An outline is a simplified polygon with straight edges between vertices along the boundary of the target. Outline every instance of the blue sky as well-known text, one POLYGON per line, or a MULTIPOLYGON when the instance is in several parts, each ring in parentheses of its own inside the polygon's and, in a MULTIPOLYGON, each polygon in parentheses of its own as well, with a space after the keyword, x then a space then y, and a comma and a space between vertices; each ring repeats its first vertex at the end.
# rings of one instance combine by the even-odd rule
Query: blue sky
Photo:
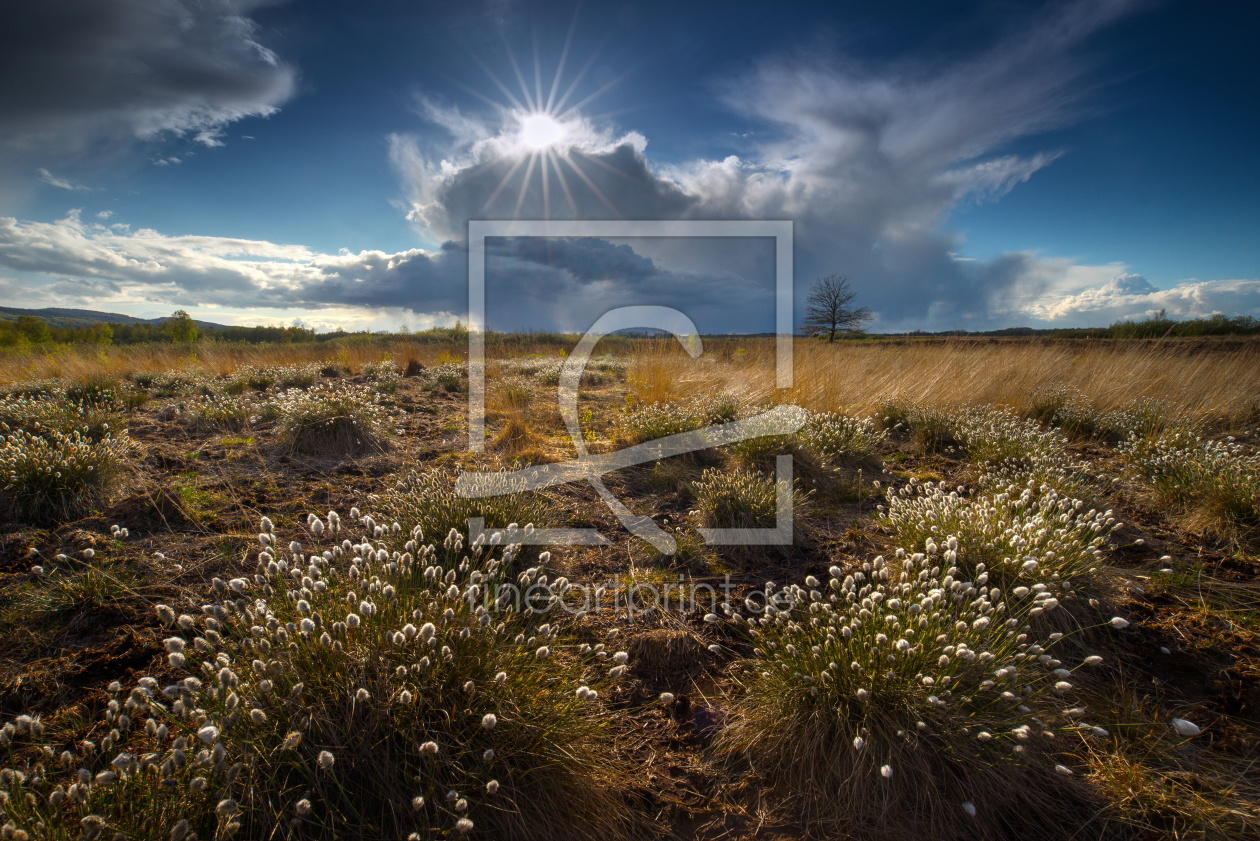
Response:
MULTIPOLYGON (((11 7, 0 45, 9 85, 0 98, 0 302, 13 306, 68 306, 161 316, 180 306, 209 321, 384 328, 444 323, 465 315, 466 256, 460 241, 469 218, 775 218, 795 223, 798 309, 814 276, 847 274, 881 330, 1100 325, 1162 309, 1179 316, 1260 314, 1260 59, 1249 40, 1258 21, 1247 5, 1140 2, 802 3, 783 6, 731 3, 472 3, 48 0, 11 7), (541 157, 522 191, 531 149, 520 141, 535 89, 547 100, 562 53, 566 59, 554 100, 573 86, 547 159, 567 177, 568 201, 552 168, 544 203, 541 157)), ((768 269, 762 244, 624 242, 493 248, 488 269, 491 326, 580 329, 610 305, 659 302, 693 314, 703 331, 770 330, 768 269)))

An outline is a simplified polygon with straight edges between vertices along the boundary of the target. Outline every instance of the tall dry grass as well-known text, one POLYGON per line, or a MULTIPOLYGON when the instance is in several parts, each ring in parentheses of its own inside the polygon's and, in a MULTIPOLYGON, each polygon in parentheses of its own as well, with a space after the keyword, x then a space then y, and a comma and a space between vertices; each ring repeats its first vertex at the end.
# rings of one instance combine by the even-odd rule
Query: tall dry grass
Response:
MULTIPOLYGON (((467 344, 462 342, 440 343, 410 340, 399 336, 381 336, 365 342, 344 343, 340 342, 289 345, 203 342, 192 345, 149 344, 126 346, 61 346, 45 350, 0 352, 0 384, 54 378, 77 380, 99 377, 115 378, 134 373, 184 369, 214 376, 230 374, 241 368, 317 364, 334 365, 357 372, 365 365, 379 363, 388 357, 403 370, 411 359, 428 366, 467 359, 467 344)), ((507 356, 537 356, 556 357, 561 346, 543 339, 531 342, 527 335, 520 340, 486 348, 487 358, 491 360, 507 356)))
POLYGON ((1260 415, 1260 342, 1227 349, 1207 345, 1176 342, 1154 343, 979 342, 835 344, 797 341, 794 352, 794 384, 789 390, 775 390, 774 340, 742 340, 734 353, 728 341, 711 342, 701 360, 691 360, 677 343, 656 342, 644 345, 635 356, 629 381, 644 403, 719 387, 752 401, 794 402, 813 411, 871 412, 885 401, 909 401, 946 408, 977 402, 1024 411, 1037 390, 1060 387, 1080 392, 1097 412, 1116 409, 1135 399, 1150 398, 1164 402, 1173 416, 1218 425, 1253 423, 1260 415))
MULTIPOLYGON (((1219 424, 1250 423, 1260 415, 1260 342, 1232 345, 1197 342, 981 342, 965 340, 925 343, 880 342, 863 344, 797 341, 794 353, 794 387, 785 391, 775 390, 774 339, 708 339, 703 357, 693 361, 675 341, 636 340, 617 347, 634 355, 627 381, 640 403, 681 400, 717 386, 752 401, 795 402, 814 411, 870 411, 888 399, 948 407, 976 401, 1023 411, 1037 390, 1060 387, 1081 392, 1095 411, 1109 411, 1140 397, 1163 401, 1176 417, 1219 424)), ((0 355, 0 383, 60 377, 73 380, 184 368, 212 375, 227 375, 242 367, 318 363, 356 370, 389 356, 402 368, 411 359, 430 366, 444 353, 466 359, 466 346, 412 342, 400 336, 360 344, 264 345, 204 343, 193 346, 153 345, 0 355)), ((488 357, 555 355, 556 345, 543 341, 488 349, 488 357)))

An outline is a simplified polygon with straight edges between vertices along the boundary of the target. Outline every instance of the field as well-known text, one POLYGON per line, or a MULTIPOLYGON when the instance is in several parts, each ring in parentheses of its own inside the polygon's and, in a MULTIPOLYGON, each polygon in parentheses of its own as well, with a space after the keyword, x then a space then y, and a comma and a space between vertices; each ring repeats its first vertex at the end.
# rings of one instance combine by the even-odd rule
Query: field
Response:
POLYGON ((502 495, 467 499, 454 492, 460 471, 493 473, 568 461, 580 454, 556 402, 566 345, 561 337, 517 337, 489 345, 485 453, 469 453, 467 348, 395 337, 343 345, 164 345, 0 357, 0 522, 0 747, 3 838, 288 838, 1115 839, 1260 838, 1260 345, 1253 341, 796 342, 793 388, 776 391, 772 340, 711 339, 695 361, 675 343, 623 338, 599 345, 576 400, 581 448, 593 456, 791 405, 800 429, 628 467, 602 476, 610 494, 674 541, 670 555, 629 534, 589 482, 522 490, 507 473, 491 480, 502 495), (701 528, 772 527, 782 496, 793 500, 791 545, 706 545, 701 528), (536 528, 599 529, 604 545, 520 544, 536 528), (793 455, 793 487, 776 485, 776 456, 793 455), (481 516, 495 537, 470 533, 468 518, 481 516))

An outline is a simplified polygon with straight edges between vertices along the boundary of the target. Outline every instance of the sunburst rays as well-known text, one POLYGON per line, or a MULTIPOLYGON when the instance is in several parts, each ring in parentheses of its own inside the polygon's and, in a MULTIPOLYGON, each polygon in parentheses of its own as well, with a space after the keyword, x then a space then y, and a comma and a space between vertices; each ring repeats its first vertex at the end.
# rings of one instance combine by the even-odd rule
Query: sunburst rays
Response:
POLYGON ((568 104, 598 57, 598 47, 563 90, 564 72, 572 50, 578 15, 575 9, 550 85, 545 89, 536 38, 533 47, 532 84, 504 37, 504 44, 511 69, 519 90, 515 91, 506 84, 480 59, 475 59, 506 101, 506 105, 474 90, 468 91, 498 109, 504 121, 502 136, 510 140, 492 160, 484 161, 478 169, 489 168, 511 163, 481 208, 481 213, 488 213, 504 195, 516 193, 511 219, 518 219, 533 188, 541 192, 543 218, 552 219, 552 174, 562 193, 569 211, 575 219, 579 217, 579 205, 565 172, 566 167, 616 218, 622 218, 613 202, 580 165, 576 157, 629 179, 629 175, 577 146, 579 140, 577 128, 584 123, 580 110, 623 80, 627 74, 620 75, 575 103, 568 104))

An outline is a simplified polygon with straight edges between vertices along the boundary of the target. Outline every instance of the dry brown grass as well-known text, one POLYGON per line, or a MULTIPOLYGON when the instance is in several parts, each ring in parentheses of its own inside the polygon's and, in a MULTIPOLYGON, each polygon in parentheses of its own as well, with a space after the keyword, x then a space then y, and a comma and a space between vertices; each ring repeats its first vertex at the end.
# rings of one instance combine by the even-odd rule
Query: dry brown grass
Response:
POLYGON ((1097 412, 1116 409, 1135 399, 1150 398, 1166 402, 1175 416, 1216 424, 1254 423, 1260 411, 1260 343, 1231 346, 1171 342, 1157 343, 979 342, 964 340, 920 344, 902 343, 831 344, 798 340, 794 352, 794 387, 782 393, 775 390, 774 340, 758 339, 738 342, 743 352, 734 355, 722 340, 710 341, 701 360, 691 360, 677 343, 654 342, 635 357, 629 381, 640 401, 650 403, 718 385, 752 401, 794 402, 812 410, 869 412, 886 400, 915 402, 944 408, 980 402, 1024 410, 1037 389, 1063 387, 1081 392, 1097 412))
POLYGON ((0 354, 0 383, 12 383, 58 377, 79 380, 102 376, 115 378, 138 372, 184 369, 215 376, 229 374, 245 366, 263 367, 315 363, 357 373, 365 364, 378 363, 384 358, 393 359, 402 370, 413 360, 427 366, 437 365, 443 353, 459 361, 467 359, 467 346, 462 344, 444 345, 385 337, 362 344, 281 344, 200 343, 190 349, 186 346, 153 344, 96 348, 59 347, 54 350, 0 354))
POLYGON ((1213 754, 1175 744, 1181 740, 1155 733, 1131 743, 1122 742, 1099 749, 1087 744, 1088 780, 1108 804, 1106 816, 1127 825, 1168 838, 1235 839, 1260 837, 1260 781, 1256 774, 1256 760, 1213 754))
MULTIPOLYGON (((1237 345, 1177 342, 981 342, 966 340, 926 343, 824 343, 798 340, 794 352, 795 386, 784 393, 774 390, 774 340, 708 340, 703 357, 693 361, 673 339, 635 342, 628 384, 639 403, 672 401, 717 386, 754 400, 792 401, 818 411, 870 411, 886 399, 949 407, 973 401, 1024 410, 1038 389, 1062 387, 1082 393, 1096 411, 1112 410, 1140 397, 1162 400, 1182 418, 1232 424, 1255 422, 1260 409, 1260 342, 1237 345)), ((432 366, 443 353, 466 359, 466 346, 419 343, 402 338, 386 338, 359 345, 256 345, 203 343, 192 350, 169 344, 0 355, 0 382, 10 383, 56 377, 75 380, 183 368, 224 376, 241 367, 321 363, 355 371, 388 355, 402 366, 411 359, 432 366)), ((488 351, 488 356, 555 354, 552 345, 518 344, 488 351)))

